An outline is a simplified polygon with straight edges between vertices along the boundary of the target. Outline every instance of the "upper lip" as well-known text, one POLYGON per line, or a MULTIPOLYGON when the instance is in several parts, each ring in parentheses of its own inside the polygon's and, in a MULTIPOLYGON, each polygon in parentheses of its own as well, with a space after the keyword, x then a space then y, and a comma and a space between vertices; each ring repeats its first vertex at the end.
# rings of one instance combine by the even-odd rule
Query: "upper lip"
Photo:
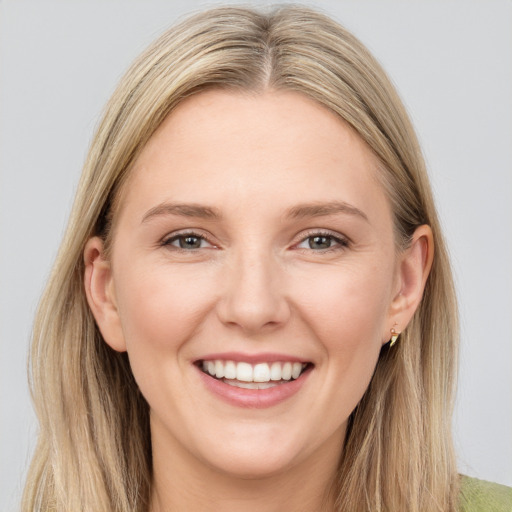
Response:
POLYGON ((288 354, 268 352, 264 353, 250 354, 238 352, 221 352, 217 353, 213 353, 205 355, 197 359, 196 362, 202 361, 219 360, 239 362, 246 362, 251 364, 255 364, 269 362, 293 362, 308 363, 310 360, 288 354))

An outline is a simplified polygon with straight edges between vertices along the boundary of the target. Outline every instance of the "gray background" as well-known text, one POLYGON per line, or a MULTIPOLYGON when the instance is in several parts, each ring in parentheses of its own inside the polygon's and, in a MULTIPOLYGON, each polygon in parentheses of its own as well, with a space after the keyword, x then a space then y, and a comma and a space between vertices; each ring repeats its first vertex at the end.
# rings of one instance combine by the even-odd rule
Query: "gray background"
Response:
MULTIPOLYGON (((461 471, 477 477, 512 485, 512 30, 512 3, 508 1, 327 1, 317 0, 309 4, 326 10, 359 36, 382 62, 404 98, 422 142, 454 264, 461 307, 462 340, 460 384, 454 429, 461 471)), ((180 15, 210 4, 196 1, 11 1, 0 2, 0 511, 15 510, 37 429, 26 383, 26 358, 33 314, 61 237, 87 148, 102 109, 123 71, 137 54, 180 15)))

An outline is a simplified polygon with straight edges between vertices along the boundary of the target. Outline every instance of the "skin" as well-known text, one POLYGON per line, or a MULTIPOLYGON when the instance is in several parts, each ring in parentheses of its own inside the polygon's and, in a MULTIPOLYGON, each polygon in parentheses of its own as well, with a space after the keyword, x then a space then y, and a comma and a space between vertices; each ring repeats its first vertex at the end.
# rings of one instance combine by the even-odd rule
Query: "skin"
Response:
POLYGON ((185 100, 163 123, 140 154, 121 197, 110 261, 105 258, 101 239, 90 239, 85 250, 87 298, 106 342, 115 350, 128 352, 135 377, 150 406, 154 472, 151 510, 280 511, 331 510, 333 503, 329 491, 339 461, 347 420, 368 386, 382 345, 390 339, 390 329, 403 330, 419 303, 433 256, 432 234, 427 226, 418 227, 410 247, 399 252, 395 245, 390 205, 376 177, 377 162, 372 152, 351 128, 331 112, 298 93, 269 91, 258 94, 207 91, 185 100), (194 362, 208 354, 228 351, 246 354, 279 353, 295 356, 314 365, 299 392, 270 408, 241 408, 220 399, 205 388, 194 362), (217 210, 220 218, 205 217, 196 211, 178 212, 161 207, 168 203, 192 204, 217 210), (204 238, 195 249, 180 249, 178 234, 191 233, 204 238), (350 207, 323 213, 316 207, 338 202, 350 207), (326 237, 324 246, 310 245, 317 234, 326 237), (290 216, 303 204, 316 206, 290 216))

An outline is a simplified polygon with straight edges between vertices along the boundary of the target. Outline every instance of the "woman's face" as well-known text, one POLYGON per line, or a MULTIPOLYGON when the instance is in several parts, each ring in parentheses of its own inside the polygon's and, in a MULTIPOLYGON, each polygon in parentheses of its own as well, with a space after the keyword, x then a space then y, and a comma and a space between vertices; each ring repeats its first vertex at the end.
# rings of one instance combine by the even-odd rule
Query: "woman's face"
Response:
POLYGON ((256 478, 325 459, 337 464, 348 418, 369 384, 382 344, 389 340, 401 286, 399 257, 395 248, 390 207, 376 176, 377 161, 365 144, 343 121, 311 100, 294 92, 269 92, 254 95, 210 90, 187 99, 166 119, 139 156, 122 196, 110 262, 102 261, 100 248, 95 262, 98 279, 111 310, 105 316, 95 314, 106 341, 117 350, 127 350, 135 378, 150 407, 153 452, 172 453, 176 460, 192 461, 232 474, 256 478))

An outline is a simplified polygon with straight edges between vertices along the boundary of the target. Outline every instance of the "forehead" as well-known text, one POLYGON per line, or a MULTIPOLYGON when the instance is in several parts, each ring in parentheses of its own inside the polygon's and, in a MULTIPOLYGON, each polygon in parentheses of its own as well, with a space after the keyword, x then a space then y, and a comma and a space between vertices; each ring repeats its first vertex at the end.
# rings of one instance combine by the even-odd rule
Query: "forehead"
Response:
POLYGON ((195 95, 182 102, 166 119, 147 143, 134 164, 121 201, 121 207, 150 207, 150 202, 177 200, 219 205, 226 208, 249 204, 291 208, 296 202, 343 201, 358 203, 357 207, 373 209, 379 205, 385 210, 389 209, 377 177, 377 158, 352 128, 338 116, 321 105, 299 93, 275 91, 254 94, 212 90, 195 95), (262 198, 273 199, 262 203, 262 198))

